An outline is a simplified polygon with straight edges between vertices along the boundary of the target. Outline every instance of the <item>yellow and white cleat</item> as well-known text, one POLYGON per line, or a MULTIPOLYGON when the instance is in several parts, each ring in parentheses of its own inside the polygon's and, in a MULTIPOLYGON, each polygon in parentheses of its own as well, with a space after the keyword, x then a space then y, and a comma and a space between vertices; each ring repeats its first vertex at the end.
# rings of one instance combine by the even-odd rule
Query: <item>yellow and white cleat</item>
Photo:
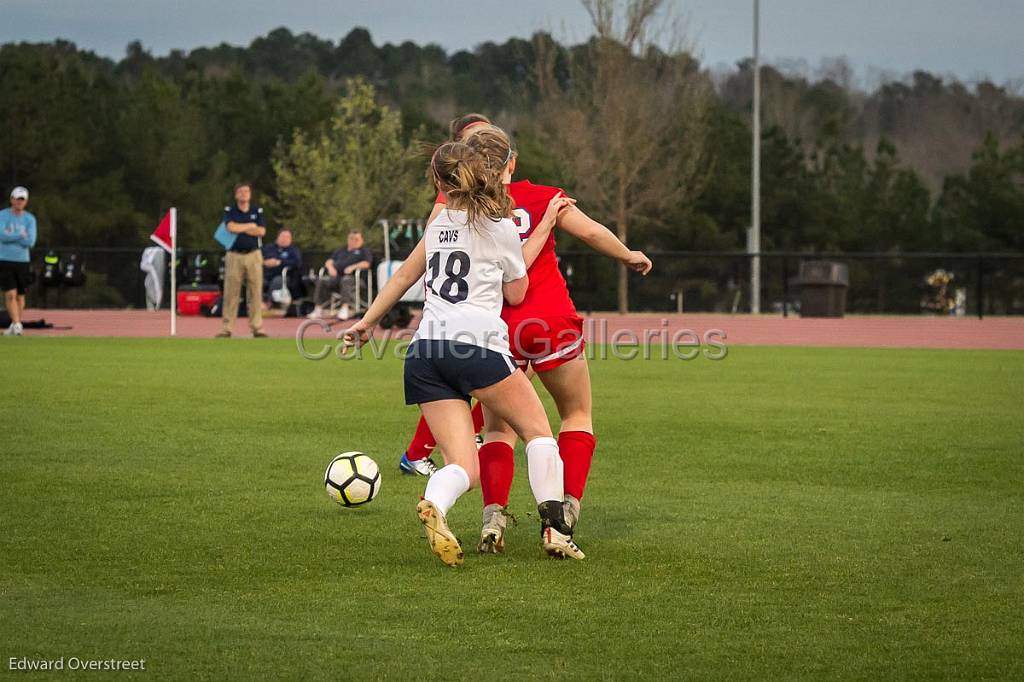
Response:
POLYGON ((446 565, 454 567, 462 565, 464 555, 458 540, 448 527, 445 518, 431 501, 423 499, 417 505, 417 514, 426 531, 426 537, 431 550, 446 565))

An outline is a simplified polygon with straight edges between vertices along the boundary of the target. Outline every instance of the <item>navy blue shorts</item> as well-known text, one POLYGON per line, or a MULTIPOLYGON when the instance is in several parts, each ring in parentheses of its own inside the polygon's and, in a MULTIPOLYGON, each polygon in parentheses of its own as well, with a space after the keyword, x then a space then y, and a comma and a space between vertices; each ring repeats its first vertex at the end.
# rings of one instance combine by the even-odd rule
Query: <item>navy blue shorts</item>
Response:
POLYGON ((407 405, 418 404, 447 399, 460 399, 469 401, 472 391, 494 385, 517 371, 516 364, 510 356, 475 345, 448 341, 421 339, 410 344, 404 366, 405 401, 407 405))

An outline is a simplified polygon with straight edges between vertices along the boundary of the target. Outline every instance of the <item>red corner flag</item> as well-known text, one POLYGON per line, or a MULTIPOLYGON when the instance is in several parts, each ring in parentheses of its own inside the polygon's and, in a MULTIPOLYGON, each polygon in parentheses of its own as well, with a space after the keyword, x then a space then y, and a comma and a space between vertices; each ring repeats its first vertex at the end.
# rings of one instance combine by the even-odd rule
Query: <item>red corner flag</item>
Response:
POLYGON ((162 219, 154 232, 150 235, 150 239, 165 249, 168 253, 172 253, 172 223, 171 212, 169 211, 162 219))

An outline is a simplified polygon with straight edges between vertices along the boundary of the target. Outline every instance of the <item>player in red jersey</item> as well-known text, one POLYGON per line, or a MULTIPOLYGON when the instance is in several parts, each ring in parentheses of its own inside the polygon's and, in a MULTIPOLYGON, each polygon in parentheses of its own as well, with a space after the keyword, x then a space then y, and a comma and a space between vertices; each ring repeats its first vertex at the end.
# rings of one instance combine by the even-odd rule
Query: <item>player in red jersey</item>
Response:
MULTIPOLYGON (((516 205, 515 215, 524 244, 524 259, 529 269, 530 284, 524 301, 516 306, 505 305, 502 315, 509 327, 513 355, 522 367, 532 367, 554 399, 561 418, 559 441, 565 487, 566 519, 575 527, 596 443, 593 431, 590 377, 585 355, 582 324, 557 264, 553 231, 545 240, 527 239, 534 231, 552 199, 564 193, 558 188, 536 185, 526 181, 510 182, 515 169, 515 155, 508 137, 498 127, 477 125, 466 137, 467 142, 504 170, 508 190, 516 205)), ((481 552, 501 552, 504 548, 505 513, 514 470, 513 448, 516 438, 509 426, 486 414, 485 442, 480 451, 481 486, 484 499, 483 527, 478 548, 481 552)), ((590 218, 577 208, 570 206, 558 214, 556 225, 601 253, 617 259, 633 270, 646 274, 651 270, 651 262, 642 252, 629 250, 610 230, 590 218)))

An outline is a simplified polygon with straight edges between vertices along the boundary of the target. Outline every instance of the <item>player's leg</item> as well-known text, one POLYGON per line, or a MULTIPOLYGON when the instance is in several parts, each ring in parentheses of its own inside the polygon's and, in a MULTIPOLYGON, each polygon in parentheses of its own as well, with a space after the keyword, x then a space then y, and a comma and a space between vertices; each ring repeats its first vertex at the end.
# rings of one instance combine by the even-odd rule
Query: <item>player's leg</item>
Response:
MULTIPOLYGON (((421 415, 412 439, 400 458, 399 465, 400 472, 404 474, 416 474, 428 476, 438 469, 430 457, 436 445, 436 441, 425 419, 421 415)), ((482 403, 476 402, 472 409, 473 426, 475 434, 479 434, 483 426, 484 421, 482 403)))
POLYGON ((588 365, 585 355, 581 354, 574 359, 550 368, 541 367, 538 374, 545 387, 554 399, 561 419, 561 427, 558 439, 560 455, 564 466, 564 487, 567 521, 574 527, 580 515, 580 505, 586 485, 597 440, 593 433, 591 384, 588 365))
POLYGON ((461 565, 463 558, 463 553, 456 538, 447 526, 447 514, 459 497, 479 481, 479 472, 472 429, 472 420, 468 404, 462 399, 446 399, 420 404, 424 417, 444 451, 445 465, 429 478, 423 498, 417 508, 417 512, 426 529, 428 542, 433 552, 445 563, 451 566, 461 565))
POLYGON ((411 475, 419 474, 425 476, 430 476, 438 469, 430 456, 436 446, 436 440, 425 418, 421 416, 418 422, 412 439, 400 458, 398 467, 401 473, 411 475))
POLYGON ((504 538, 508 514, 507 507, 514 474, 514 446, 517 439, 516 433, 508 423, 501 419, 492 411, 483 409, 484 424, 483 429, 484 442, 479 451, 480 481, 483 503, 481 538, 477 550, 483 553, 504 553, 504 538))
POLYGON ((543 407, 529 380, 522 372, 516 371, 500 382, 474 391, 473 396, 482 402, 487 409, 509 424, 520 438, 525 441, 530 483, 542 521, 541 531, 544 549, 554 556, 582 559, 584 555, 572 541, 571 531, 564 518, 562 480, 562 463, 543 407))

